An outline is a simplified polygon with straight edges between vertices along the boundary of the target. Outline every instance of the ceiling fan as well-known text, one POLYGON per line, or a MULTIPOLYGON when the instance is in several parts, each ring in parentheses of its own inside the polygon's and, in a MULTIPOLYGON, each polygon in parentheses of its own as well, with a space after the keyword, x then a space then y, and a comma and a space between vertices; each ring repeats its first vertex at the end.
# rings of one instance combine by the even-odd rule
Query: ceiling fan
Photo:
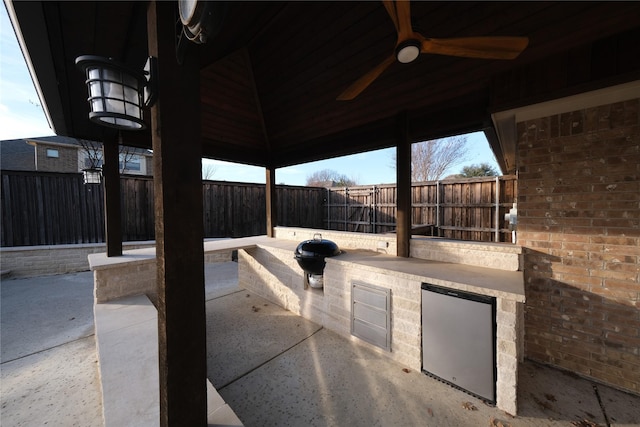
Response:
POLYGON ((447 38, 442 39, 428 38, 413 30, 411 22, 410 5, 409 0, 382 0, 385 8, 394 24, 398 35, 395 52, 381 63, 357 80, 338 96, 337 100, 342 101, 351 100, 355 98, 363 91, 394 62, 407 63, 413 62, 421 53, 426 53, 471 58, 494 59, 514 59, 528 46, 528 37, 507 37, 499 36, 477 37, 447 38))

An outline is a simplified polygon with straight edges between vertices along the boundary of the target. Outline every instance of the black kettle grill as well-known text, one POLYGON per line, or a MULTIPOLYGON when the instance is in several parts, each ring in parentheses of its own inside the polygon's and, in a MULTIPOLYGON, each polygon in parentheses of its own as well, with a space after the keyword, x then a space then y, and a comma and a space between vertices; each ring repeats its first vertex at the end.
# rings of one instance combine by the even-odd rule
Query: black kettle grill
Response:
POLYGON ((295 254, 295 259, 299 265, 307 275, 308 283, 313 287, 323 287, 322 277, 323 271, 326 264, 325 258, 335 256, 340 254, 340 250, 336 244, 329 240, 322 239, 321 234, 317 233, 313 239, 303 241, 296 247, 295 254))

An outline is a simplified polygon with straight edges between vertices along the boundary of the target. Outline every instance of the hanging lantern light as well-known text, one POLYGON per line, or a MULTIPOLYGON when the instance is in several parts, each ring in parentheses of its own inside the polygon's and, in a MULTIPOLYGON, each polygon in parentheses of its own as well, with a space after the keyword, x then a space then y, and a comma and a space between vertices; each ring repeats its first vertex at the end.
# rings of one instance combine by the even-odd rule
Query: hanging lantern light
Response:
POLYGON ((145 68, 145 72, 137 72, 109 58, 90 55, 84 55, 76 58, 76 65, 85 72, 89 96, 88 100, 90 109, 89 117, 94 123, 122 130, 141 130, 146 127, 143 117, 143 105, 150 106, 153 101, 153 92, 148 89, 151 85, 152 77, 155 70, 155 58, 150 57, 145 68))
POLYGON ((101 174, 101 170, 99 169, 94 168, 90 168, 88 169, 83 169, 84 184, 100 184, 102 175, 101 174))

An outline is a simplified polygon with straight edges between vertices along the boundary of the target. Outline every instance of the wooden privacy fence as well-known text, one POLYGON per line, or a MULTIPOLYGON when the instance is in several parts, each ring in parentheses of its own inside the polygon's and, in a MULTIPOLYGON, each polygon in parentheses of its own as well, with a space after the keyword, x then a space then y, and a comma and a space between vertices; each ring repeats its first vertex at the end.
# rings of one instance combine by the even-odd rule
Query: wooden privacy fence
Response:
MULTIPOLYGON (((412 184, 412 222, 415 234, 424 234, 462 240, 511 242, 511 234, 505 216, 516 200, 517 194, 517 180, 515 175, 495 177, 485 177, 417 183, 412 184)), ((397 187, 393 185, 377 185, 327 189, 327 202, 324 207, 326 229, 375 233, 394 232, 396 225, 396 203, 397 187)))
MULTIPOLYGON (((2 247, 86 243, 104 242, 104 194, 102 185, 84 185, 82 174, 10 171, 2 171, 1 193, 1 230, 0 239, 2 247)), ((266 234, 265 185, 224 182, 204 181, 203 185, 204 229, 206 237, 237 237, 266 234)), ((126 176, 121 178, 121 206, 123 241, 153 240, 155 235, 153 182, 152 178, 126 176)), ((325 193, 323 188, 277 186, 276 193, 279 225, 315 228, 323 228, 323 212, 319 208, 323 204, 325 193)))
MULTIPOLYGON (((265 185, 257 184, 233 183, 213 181, 203 182, 205 236, 210 237, 222 236, 229 237, 239 237, 266 234, 266 196, 265 185)), ((324 189, 310 187, 276 186, 276 206, 279 225, 296 227, 317 228, 323 228, 323 213, 318 207, 322 206, 324 198, 324 189)))
MULTIPOLYGON (((1 171, 1 230, 0 239, 2 247, 104 242, 103 185, 83 185, 82 174, 1 171)), ((453 239, 483 241, 511 241, 511 234, 504 217, 516 199, 517 183, 515 175, 472 179, 417 183, 412 186, 412 221, 416 234, 429 234, 453 239)), ((396 199, 397 189, 395 185, 379 185, 328 189, 313 187, 276 186, 277 225, 373 233, 394 232, 396 225, 396 199)), ((203 185, 204 229, 206 237, 237 237, 266 234, 265 185, 214 181, 204 181, 203 185)), ((153 240, 154 236, 153 182, 151 178, 126 176, 121 178, 121 206, 123 241, 153 240)))
POLYGON ((104 226, 103 191, 101 185, 84 185, 82 174, 2 171, 2 178, 0 195, 2 208, 2 224, 0 240, 3 247, 80 243, 94 243, 104 241, 104 226))

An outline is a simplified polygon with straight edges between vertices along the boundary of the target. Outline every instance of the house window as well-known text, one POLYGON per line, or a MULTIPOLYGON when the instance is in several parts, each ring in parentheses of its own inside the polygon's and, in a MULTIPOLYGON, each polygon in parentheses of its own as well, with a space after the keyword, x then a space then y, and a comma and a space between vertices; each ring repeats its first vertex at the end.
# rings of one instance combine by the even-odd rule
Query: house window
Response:
POLYGON ((132 155, 126 156, 128 155, 121 155, 119 166, 121 171, 141 171, 141 160, 142 160, 141 156, 136 155, 130 156, 132 155), (123 159, 124 156, 127 159, 123 159), (124 166, 123 164, 124 161, 124 166))
POLYGON ((49 158, 59 158, 59 151, 56 149, 47 149, 46 152, 46 156, 49 158))

